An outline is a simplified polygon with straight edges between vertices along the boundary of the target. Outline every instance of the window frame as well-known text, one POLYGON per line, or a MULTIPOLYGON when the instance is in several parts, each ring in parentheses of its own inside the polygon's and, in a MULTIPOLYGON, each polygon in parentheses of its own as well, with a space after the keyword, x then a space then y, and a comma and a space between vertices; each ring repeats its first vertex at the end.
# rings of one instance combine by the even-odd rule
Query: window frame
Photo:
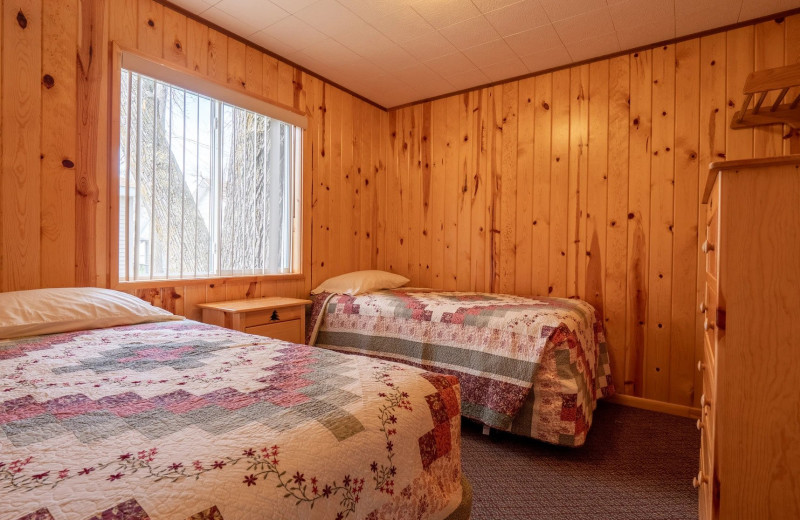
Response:
POLYGON ((308 126, 307 114, 292 107, 244 90, 160 58, 111 42, 109 140, 108 227, 108 265, 109 287, 113 289, 128 290, 161 287, 224 283, 229 281, 244 282, 291 280, 302 280, 310 267, 308 255, 310 232, 305 214, 307 177, 304 164, 308 159, 305 153, 306 130, 308 126), (119 250, 120 156, 120 135, 121 71, 128 62, 137 65, 128 69, 203 95, 292 124, 296 129, 292 152, 292 171, 293 187, 291 273, 227 275, 205 277, 163 278, 133 281, 120 280, 119 250))

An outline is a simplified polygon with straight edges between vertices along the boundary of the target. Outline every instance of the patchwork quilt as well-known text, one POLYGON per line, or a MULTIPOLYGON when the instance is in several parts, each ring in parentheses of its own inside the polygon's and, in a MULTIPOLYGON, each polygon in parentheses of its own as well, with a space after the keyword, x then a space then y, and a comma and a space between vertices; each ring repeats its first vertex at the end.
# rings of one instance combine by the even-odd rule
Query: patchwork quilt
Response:
POLYGON ((442 519, 455 510, 462 499, 460 455, 460 388, 455 377, 431 373, 404 365, 277 341, 185 320, 0 341, 0 520, 247 520, 259 518, 390 519, 442 519))
POLYGON ((582 446, 590 426, 597 399, 614 393, 602 321, 594 308, 586 302, 574 299, 548 298, 536 299, 500 294, 456 292, 439 292, 423 289, 396 289, 356 295, 320 294, 316 296, 308 338, 310 344, 343 352, 364 354, 378 358, 405 363, 459 378, 462 392, 462 415, 497 429, 525 435, 551 443, 570 446, 582 446))

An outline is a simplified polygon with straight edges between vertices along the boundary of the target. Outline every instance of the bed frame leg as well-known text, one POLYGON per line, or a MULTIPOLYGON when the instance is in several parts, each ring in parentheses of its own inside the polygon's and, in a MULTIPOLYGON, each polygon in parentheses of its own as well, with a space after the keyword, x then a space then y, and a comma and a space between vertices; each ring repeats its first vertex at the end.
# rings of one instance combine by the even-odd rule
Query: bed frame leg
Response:
POLYGON ((488 436, 490 435, 490 427, 487 425, 483 425, 483 429, 482 431, 483 435, 488 436))

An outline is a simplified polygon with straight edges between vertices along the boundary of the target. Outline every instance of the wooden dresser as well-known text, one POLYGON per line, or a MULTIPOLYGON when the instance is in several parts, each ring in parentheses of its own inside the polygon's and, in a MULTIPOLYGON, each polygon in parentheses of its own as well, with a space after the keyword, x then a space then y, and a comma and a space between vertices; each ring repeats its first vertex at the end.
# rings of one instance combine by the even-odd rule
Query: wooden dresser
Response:
POLYGON ((700 469, 693 483, 699 490, 700 519, 800 519, 800 155, 775 158, 720 162, 711 165, 703 202, 707 204, 707 240, 702 247, 706 260, 706 297, 699 310, 705 314, 704 359, 697 366, 703 373, 702 415, 697 424, 701 432, 700 469))
POLYGON ((203 322, 257 335, 298 343, 305 343, 305 306, 312 303, 308 300, 279 297, 267 297, 202 304, 198 305, 202 310, 203 322))

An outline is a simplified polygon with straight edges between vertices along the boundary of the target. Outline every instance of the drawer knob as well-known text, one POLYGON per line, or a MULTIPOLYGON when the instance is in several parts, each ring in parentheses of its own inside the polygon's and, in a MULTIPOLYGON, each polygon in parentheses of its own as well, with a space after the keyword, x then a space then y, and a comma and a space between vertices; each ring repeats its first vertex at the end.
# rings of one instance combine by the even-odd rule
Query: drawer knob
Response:
POLYGON ((711 406, 711 400, 706 398, 705 394, 702 394, 700 400, 701 408, 705 408, 707 406, 711 406))
POLYGON ((270 318, 271 321, 279 321, 280 319, 277 310, 273 310, 273 311, 270 318))
POLYGON ((699 311, 700 313, 704 313, 707 311, 707 307, 705 303, 706 302, 701 302, 699 307, 699 311))
POLYGON ((700 487, 702 485, 707 483, 708 482, 708 478, 700 471, 696 477, 694 477, 693 482, 693 487, 696 489, 700 487))
POLYGON ((705 369, 705 365, 702 360, 697 362, 697 369, 700 373, 701 372, 705 369))
POLYGON ((698 430, 702 430, 704 427, 704 425, 701 419, 698 419, 696 423, 696 426, 698 430))
POLYGON ((708 320, 708 318, 707 317, 704 321, 704 330, 707 331, 713 329, 714 327, 713 323, 708 320))
POLYGON ((701 248, 703 252, 707 254, 711 251, 714 251, 714 245, 710 243, 706 240, 702 245, 701 248))

